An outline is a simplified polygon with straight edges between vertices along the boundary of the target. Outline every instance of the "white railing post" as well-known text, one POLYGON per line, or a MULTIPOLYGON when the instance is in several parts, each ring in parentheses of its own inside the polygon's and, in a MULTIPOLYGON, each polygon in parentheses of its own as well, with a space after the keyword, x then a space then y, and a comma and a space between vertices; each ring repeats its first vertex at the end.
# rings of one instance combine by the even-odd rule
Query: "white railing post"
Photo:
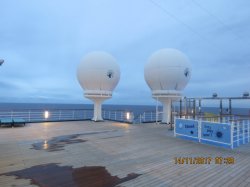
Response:
POLYGON ((242 130, 243 132, 242 131, 243 135, 242 133, 243 140, 243 144, 245 144, 245 121, 243 119, 242 124, 242 128, 243 126, 242 130))
POLYGON ((248 127, 248 143, 250 140, 250 131, 249 133, 250 127, 250 121, 248 119, 248 125, 247 123, 248 127))
POLYGON ((230 134, 231 132, 231 138, 230 136, 231 140, 231 149, 233 149, 234 143, 234 126, 233 122, 230 123, 231 130, 230 134))
POLYGON ((150 120, 152 123, 152 111, 150 114, 150 120))
POLYGON ((239 147, 240 139, 239 137, 240 133, 240 129, 239 120, 237 123, 237 144, 239 147))
POLYGON ((31 119, 31 111, 29 110, 28 118, 29 120, 28 119, 29 123, 31 121, 30 117, 31 119))
POLYGON ((59 112, 59 122, 61 119, 61 109, 59 112))
POLYGON ((176 137, 176 119, 175 117, 174 122, 175 125, 174 130, 174 137, 176 137))
POLYGON ((200 119, 198 122, 198 141, 201 142, 201 125, 202 121, 200 119))
POLYGON ((13 119, 13 111, 11 111, 11 119, 13 119))
POLYGON ((73 109, 72 114, 72 119, 75 120, 75 111, 73 109))

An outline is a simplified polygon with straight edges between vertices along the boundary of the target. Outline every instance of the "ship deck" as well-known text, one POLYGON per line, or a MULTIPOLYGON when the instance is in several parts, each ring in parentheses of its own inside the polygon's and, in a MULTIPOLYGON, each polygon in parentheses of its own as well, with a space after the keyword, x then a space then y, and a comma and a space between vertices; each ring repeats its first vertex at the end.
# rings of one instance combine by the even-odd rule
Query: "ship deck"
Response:
POLYGON ((15 186, 89 186, 146 186, 239 186, 250 186, 250 144, 244 145, 233 150, 220 148, 208 145, 205 145, 173 137, 173 131, 169 131, 166 126, 158 124, 128 124, 108 121, 95 123, 90 121, 73 121, 69 122, 57 122, 35 123, 28 124, 24 127, 6 128, 0 128, 0 187, 15 186), (176 164, 175 158, 190 158, 182 164, 180 159, 176 164), (199 159, 206 159, 207 163, 197 163, 199 159), (219 158, 223 159, 221 163, 215 162, 219 158))

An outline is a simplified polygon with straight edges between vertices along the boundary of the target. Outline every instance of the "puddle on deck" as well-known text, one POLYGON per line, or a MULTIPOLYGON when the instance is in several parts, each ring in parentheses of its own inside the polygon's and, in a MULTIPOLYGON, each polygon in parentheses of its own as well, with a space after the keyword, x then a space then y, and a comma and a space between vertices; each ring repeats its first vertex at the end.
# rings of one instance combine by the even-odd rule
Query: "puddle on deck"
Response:
POLYGON ((56 187, 60 186, 77 187, 112 187, 127 181, 132 180, 136 178, 142 174, 130 173, 126 177, 122 178, 116 177, 118 176, 113 176, 107 171, 105 167, 99 166, 92 166, 77 168, 73 168, 70 166, 60 166, 55 163, 50 163, 52 164, 39 165, 29 168, 22 170, 1 174, 0 175, 15 176, 19 179, 31 179, 31 184, 37 185, 41 187, 56 187))
POLYGON ((44 142, 39 142, 32 144, 32 148, 30 149, 41 150, 45 150, 49 152, 58 151, 64 150, 65 145, 78 143, 82 143, 88 141, 86 140, 80 139, 76 139, 81 135, 75 134, 73 135, 66 135, 55 137, 47 141, 48 140, 42 141, 44 142))
POLYGON ((112 132, 117 131, 115 130, 111 130, 106 131, 100 131, 83 133, 77 134, 65 135, 54 137, 48 140, 46 140, 39 142, 33 143, 31 149, 40 150, 44 150, 50 152, 59 151, 64 150, 64 148, 66 145, 78 143, 82 143, 88 141, 86 140, 80 139, 78 138, 79 136, 88 135, 98 134, 112 132))

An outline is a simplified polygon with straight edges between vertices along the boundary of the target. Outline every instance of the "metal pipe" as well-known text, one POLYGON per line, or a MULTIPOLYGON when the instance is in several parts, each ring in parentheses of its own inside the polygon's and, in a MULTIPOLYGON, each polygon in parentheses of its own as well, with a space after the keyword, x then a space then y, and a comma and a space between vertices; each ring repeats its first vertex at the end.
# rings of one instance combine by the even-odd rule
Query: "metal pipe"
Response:
POLYGON ((185 118, 187 118, 188 113, 187 102, 187 98, 185 98, 185 118))
POLYGON ((199 115, 201 115, 201 99, 199 99, 199 115))
POLYGON ((196 100, 194 98, 193 103, 193 119, 195 119, 196 113, 196 100))
POLYGON ((229 114, 231 117, 232 113, 232 99, 230 97, 229 102, 229 114))
POLYGON ((170 130, 173 130, 173 118, 172 107, 173 103, 171 99, 170 103, 171 105, 171 110, 170 123, 170 130))
POLYGON ((222 109, 223 111, 222 103, 222 99, 220 99, 220 122, 222 122, 222 116, 223 112, 222 109))
POLYGON ((182 99, 180 99, 180 114, 179 112, 180 115, 180 119, 182 116, 182 99))

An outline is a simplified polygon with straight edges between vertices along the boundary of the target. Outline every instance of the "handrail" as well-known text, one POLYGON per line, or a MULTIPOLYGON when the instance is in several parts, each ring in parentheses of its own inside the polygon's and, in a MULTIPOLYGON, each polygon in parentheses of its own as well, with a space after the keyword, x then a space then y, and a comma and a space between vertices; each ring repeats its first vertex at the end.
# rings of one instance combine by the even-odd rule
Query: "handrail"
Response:
MULTIPOLYGON (((73 109, 75 110, 67 109, 58 109, 60 110, 55 109, 45 110, 41 109, 38 109, 34 110, 0 110, 0 120, 3 119, 9 119, 20 118, 24 119, 27 123, 30 122, 36 122, 57 121, 67 121, 86 120, 91 120, 93 117, 93 109, 73 109)), ((133 112, 128 111, 116 110, 111 111, 103 110, 103 119, 108 120, 132 123, 134 119, 133 112)))
MULTIPOLYGON (((85 120, 91 120, 93 117, 93 109, 48 109, 26 109, 22 110, 20 109, 12 110, 6 109, 8 110, 0 110, 0 118, 23 118, 25 121, 30 122, 56 121, 85 120), (45 111, 49 112, 46 118, 45 116, 45 111)), ((128 110, 105 110, 104 108, 102 115, 104 120, 108 120, 124 122, 131 123, 145 123, 152 122, 150 123, 157 122, 155 123, 162 121, 163 113, 161 112, 157 112, 153 110, 149 110, 135 116, 133 112, 128 110)), ((207 116, 199 115, 194 118, 199 119, 210 121, 217 121, 235 123, 239 121, 243 121, 246 119, 250 119, 250 116, 242 115, 231 115, 219 116, 207 116)), ((182 118, 194 119, 192 115, 182 115, 182 118)), ((172 114, 172 119, 179 116, 179 114, 174 112, 172 114)))

